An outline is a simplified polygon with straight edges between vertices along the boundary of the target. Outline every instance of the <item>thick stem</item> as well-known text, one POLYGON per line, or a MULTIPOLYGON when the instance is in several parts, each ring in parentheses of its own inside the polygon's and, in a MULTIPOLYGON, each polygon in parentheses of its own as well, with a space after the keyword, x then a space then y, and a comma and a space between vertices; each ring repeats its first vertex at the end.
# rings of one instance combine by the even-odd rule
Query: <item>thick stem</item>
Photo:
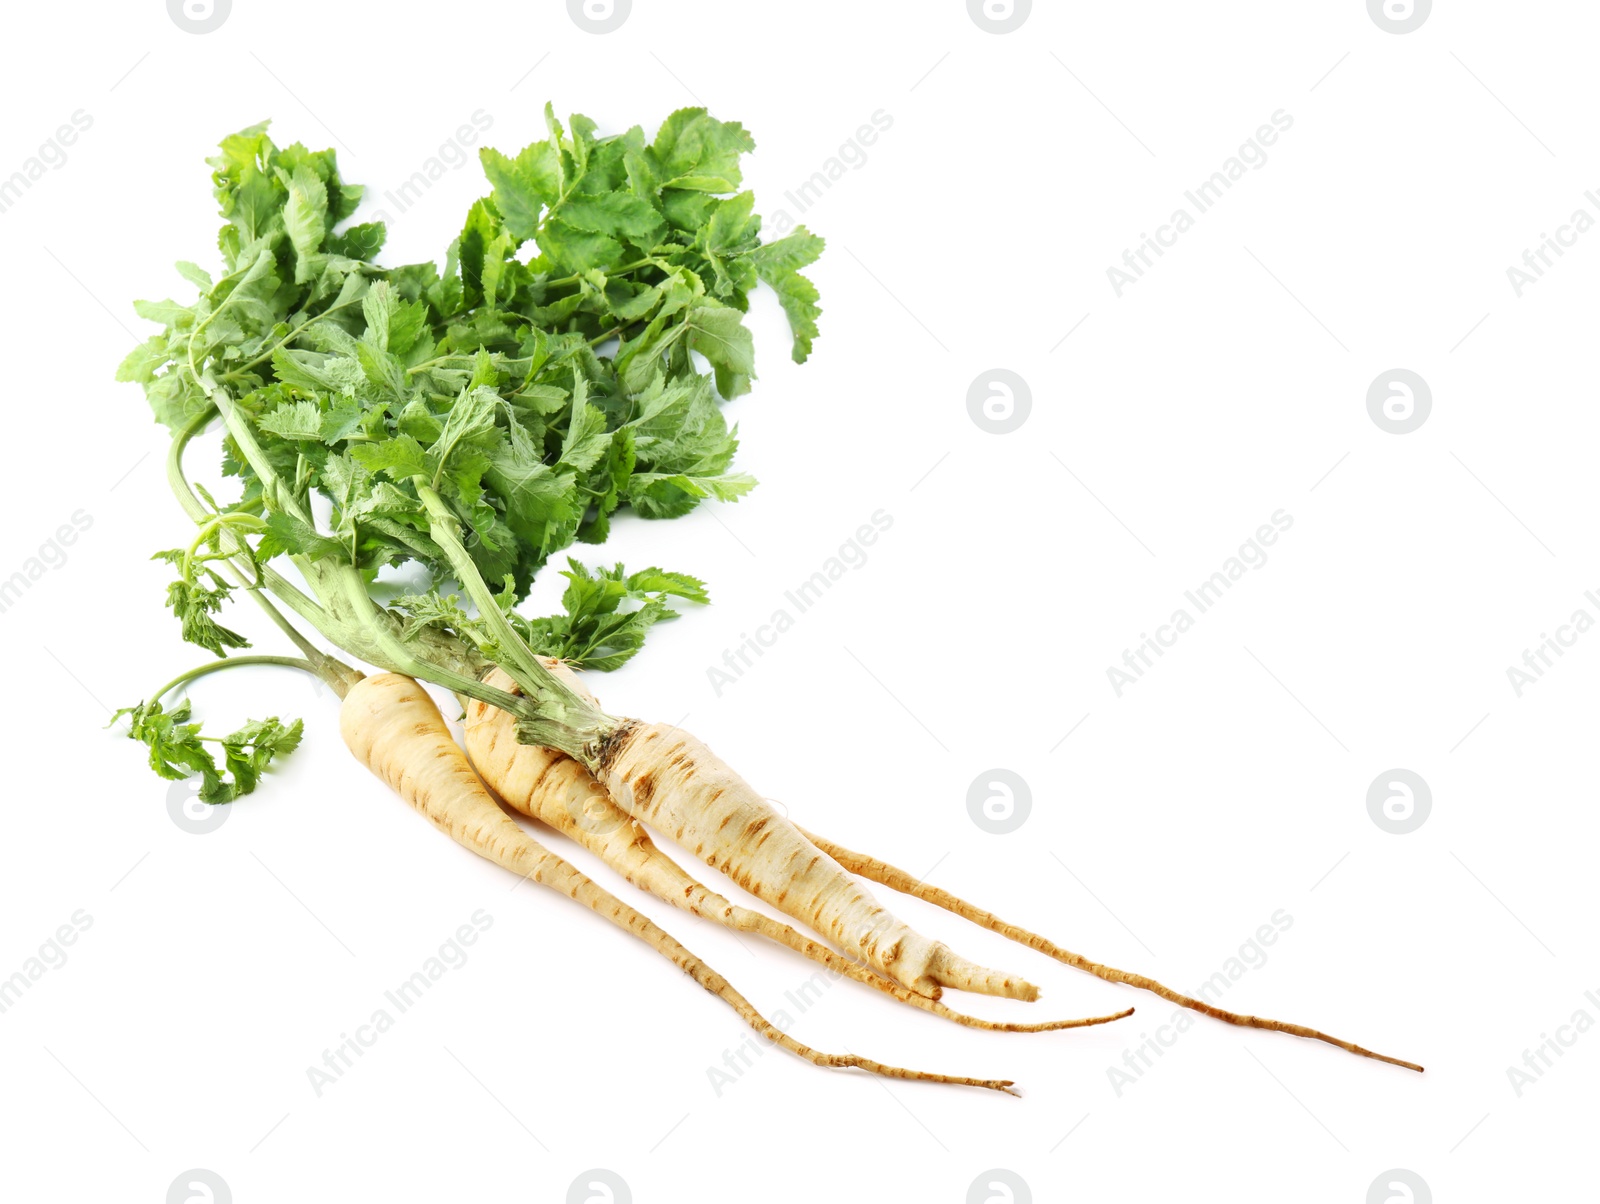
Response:
MULTIPOLYGON (((578 758, 617 728, 619 722, 586 702, 549 671, 510 622, 461 541, 459 523, 441 496, 424 478, 416 477, 412 481, 430 517, 430 535, 443 551, 459 583, 466 589, 501 652, 500 666, 515 679, 523 695, 514 711, 523 721, 519 726, 519 739, 552 747, 578 758)), ((470 696, 482 698, 483 694, 465 690, 470 696)))
POLYGON ((431 536, 444 553, 459 582, 466 590, 479 611, 480 619, 488 626, 500 650, 502 662, 509 660, 508 671, 521 670, 515 674, 521 684, 522 677, 529 677, 539 684, 567 691, 537 661, 536 656, 521 635, 510 625, 496 597, 483 579, 461 540, 459 522, 434 487, 420 476, 412 480, 429 515, 431 536))
MULTIPOLYGON (((314 602, 267 566, 260 566, 261 581, 335 646, 371 664, 429 682, 508 711, 519 719, 519 737, 577 755, 595 747, 619 722, 589 706, 547 672, 529 652, 526 665, 516 665, 514 675, 527 696, 522 698, 484 684, 476 676, 488 666, 448 637, 424 632, 411 642, 400 640, 397 621, 373 602, 356 567, 330 559, 314 562, 296 558, 295 564, 319 598, 314 602)), ((209 393, 240 453, 259 479, 268 507, 286 511, 313 527, 310 515, 274 472, 245 416, 221 387, 209 393)), ((510 627, 459 539, 457 523, 435 491, 429 490, 438 506, 433 533, 485 614, 499 619, 514 638, 510 648, 527 647, 510 627)), ((190 493, 181 473, 181 447, 210 417, 198 414, 175 442, 168 470, 185 508, 196 521, 207 521, 211 513, 190 493)), ((224 528, 222 538, 243 557, 249 552, 236 532, 224 528)))

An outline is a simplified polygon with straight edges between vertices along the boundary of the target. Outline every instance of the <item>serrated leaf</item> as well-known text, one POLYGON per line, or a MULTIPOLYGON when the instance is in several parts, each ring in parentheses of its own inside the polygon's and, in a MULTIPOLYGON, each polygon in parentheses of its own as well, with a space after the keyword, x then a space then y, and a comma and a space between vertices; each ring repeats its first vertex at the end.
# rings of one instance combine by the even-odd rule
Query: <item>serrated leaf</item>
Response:
POLYGON ((553 203, 559 195, 560 177, 557 156, 549 143, 541 142, 528 146, 514 160, 488 147, 480 148, 480 160, 492 186, 494 203, 507 228, 519 242, 534 236, 543 208, 553 203))
POLYGON ((284 404, 259 418, 257 424, 262 431, 286 440, 311 440, 320 442, 322 438, 322 412, 315 402, 302 400, 284 404))
POLYGON ((426 455, 420 443, 410 435, 401 434, 380 442, 368 444, 357 444, 350 449, 350 455, 370 473, 383 473, 395 482, 405 482, 416 476, 426 475, 429 470, 426 455))

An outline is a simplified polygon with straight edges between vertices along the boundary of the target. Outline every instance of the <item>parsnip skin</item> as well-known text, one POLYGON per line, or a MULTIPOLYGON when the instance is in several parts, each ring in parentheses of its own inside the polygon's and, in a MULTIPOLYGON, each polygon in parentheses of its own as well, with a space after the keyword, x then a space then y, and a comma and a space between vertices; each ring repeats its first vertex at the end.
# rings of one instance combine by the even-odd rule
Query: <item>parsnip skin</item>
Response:
POLYGON ((978 966, 918 933, 885 909, 864 887, 814 844, 700 741, 680 729, 662 724, 635 724, 618 733, 594 774, 621 808, 668 836, 759 898, 805 924, 907 988, 935 998, 943 986, 1025 1000, 1037 999, 1038 989, 1021 978, 978 966))
MULTIPOLYGON (((1039 998, 1036 986, 1018 977, 978 966, 911 929, 876 901, 868 890, 819 849, 706 746, 679 728, 620 718, 593 748, 586 748, 581 760, 617 805, 723 873, 751 893, 794 918, 903 987, 936 1000, 944 987, 1031 1001, 1039 998)), ((488 680, 504 681, 503 670, 493 670, 488 680)), ((593 704, 593 696, 583 689, 578 700, 593 704)), ((572 682, 557 678, 569 690, 572 682)))
MULTIPOLYGON (((836 972, 878 989, 905 1003, 967 1027, 1006 1032, 1042 1032, 1095 1025, 1128 1016, 1132 1008, 1107 1016, 1028 1024, 991 1022, 963 1014, 875 974, 862 963, 841 956, 766 914, 736 905, 694 879, 658 847, 642 824, 621 810, 585 768, 558 751, 517 741, 514 721, 508 714, 478 700, 468 700, 464 724, 465 744, 471 760, 491 790, 512 809, 544 823, 588 849, 634 885, 683 910, 741 932, 751 933, 789 947, 836 972)), ((599 705, 580 678, 558 660, 541 658, 551 672, 587 701, 599 705)), ((488 685, 515 691, 511 677, 497 669, 484 679, 488 685)))
POLYGON ((940 1075, 900 1068, 851 1055, 823 1054, 790 1038, 765 1019, 728 982, 658 926, 527 835, 491 797, 452 738, 432 698, 412 679, 389 672, 363 679, 350 688, 341 709, 340 730, 352 754, 438 828, 483 857, 576 900, 661 953, 712 994, 717 995, 769 1041, 814 1064, 827 1067, 854 1067, 888 1077, 976 1086, 1013 1094, 1012 1082, 940 1075))

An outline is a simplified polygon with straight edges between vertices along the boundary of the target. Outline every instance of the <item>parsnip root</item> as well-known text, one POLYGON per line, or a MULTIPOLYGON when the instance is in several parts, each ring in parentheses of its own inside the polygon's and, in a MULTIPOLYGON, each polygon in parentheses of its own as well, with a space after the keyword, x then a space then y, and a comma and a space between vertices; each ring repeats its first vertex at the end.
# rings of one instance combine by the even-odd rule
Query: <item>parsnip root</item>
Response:
POLYGON ((1367 1058, 1422 1072, 1422 1065, 1391 1057, 1305 1026, 1227 1011, 1173 990, 1151 978, 1102 965, 1063 948, 1045 938, 1007 922, 939 888, 927 884, 900 869, 875 858, 840 846, 808 831, 806 837, 851 872, 905 894, 927 901, 1065 964, 1105 980, 1147 990, 1171 1002, 1229 1024, 1285 1033, 1326 1043, 1367 1058))
POLYGON ((860 1069, 886 1077, 973 1086, 1015 1094, 1012 1081, 943 1075, 892 1066, 857 1056, 822 1053, 795 1040, 772 1025, 726 980, 649 919, 600 887, 571 865, 530 838, 492 799, 452 738, 432 698, 411 678, 384 672, 352 685, 341 708, 341 731, 352 754, 438 828, 464 846, 499 865, 572 898, 649 945, 733 1009, 765 1039, 820 1067, 860 1069))
MULTIPOLYGON (((1131 1015, 1132 1008, 1106 1016, 1026 1024, 994 1022, 967 1015, 879 976, 864 965, 804 936, 792 927, 753 909, 740 907, 702 885, 656 846, 644 826, 616 806, 604 789, 584 767, 558 751, 517 742, 514 720, 504 712, 478 700, 467 700, 464 725, 465 743, 470 759, 492 791, 512 809, 544 823, 588 849, 634 885, 679 908, 739 932, 747 932, 785 946, 836 972, 878 989, 904 1003, 966 1027, 1002 1032, 1046 1032, 1101 1024, 1131 1015)), ((558 660, 545 659, 546 667, 576 692, 599 705, 580 678, 558 660)), ((514 691, 516 683, 498 669, 485 679, 488 684, 514 691)))
POLYGON ((616 728, 588 766, 621 809, 663 833, 752 894, 803 923, 906 988, 935 999, 944 987, 1031 1001, 1038 998, 1038 988, 1018 976, 977 966, 941 943, 922 936, 888 911, 862 886, 702 743, 677 727, 626 720, 616 728))

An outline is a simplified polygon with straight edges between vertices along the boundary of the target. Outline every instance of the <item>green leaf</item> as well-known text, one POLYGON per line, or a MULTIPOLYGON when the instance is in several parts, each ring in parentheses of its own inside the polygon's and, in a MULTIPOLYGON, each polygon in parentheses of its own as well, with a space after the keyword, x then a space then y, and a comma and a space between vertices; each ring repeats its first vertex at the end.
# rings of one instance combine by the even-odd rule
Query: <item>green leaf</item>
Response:
MULTIPOLYGON (((227 648, 250 647, 249 641, 242 635, 216 622, 213 617, 229 599, 233 586, 197 560, 191 560, 179 579, 169 585, 166 604, 180 620, 183 639, 211 651, 218 657, 225 657, 227 648)), ((186 554, 180 549, 158 553, 152 558, 183 566, 186 554)))
POLYGON ((168 339, 162 335, 155 335, 133 349, 118 366, 115 379, 122 382, 132 382, 147 384, 154 380, 156 371, 167 364, 172 358, 168 348, 168 339))
POLYGON ((224 763, 219 767, 206 746, 199 723, 190 723, 191 703, 187 699, 169 712, 156 701, 119 709, 112 718, 112 724, 125 715, 130 718, 129 737, 148 745, 150 767, 166 780, 183 780, 198 774, 203 778, 198 798, 207 804, 226 804, 254 790, 272 759, 290 754, 300 743, 304 727, 300 719, 286 725, 275 717, 250 722, 219 741, 224 763))
POLYGON ((269 413, 262 415, 257 424, 261 430, 283 439, 321 441, 323 416, 316 402, 301 400, 280 405, 269 413))
POLYGON ((777 240, 762 244, 748 254, 765 280, 774 275, 796 271, 816 261, 824 250, 825 240, 813 234, 803 224, 777 240))
POLYGON ((537 229, 542 210, 556 201, 560 191, 560 172, 557 154, 547 141, 529 145, 513 160, 490 148, 480 148, 480 160, 493 189, 493 201, 507 228, 519 242, 532 237, 537 229))
POLYGON ((360 261, 374 260, 386 241, 387 235, 386 223, 380 222, 356 224, 337 234, 329 235, 326 240, 326 248, 329 254, 341 256, 360 261))
POLYGON ((401 434, 376 443, 358 444, 352 447, 350 453, 371 474, 383 473, 396 482, 405 482, 416 476, 425 476, 429 471, 427 457, 420 443, 410 435, 401 434))
POLYGON ((265 520, 267 528, 257 547, 257 557, 264 561, 283 553, 305 557, 314 562, 329 558, 349 560, 349 551, 340 541, 324 536, 301 520, 285 512, 274 511, 265 520))
POLYGON ((580 273, 593 268, 604 268, 619 263, 622 249, 618 242, 607 235, 580 229, 558 218, 547 221, 537 233, 536 240, 541 251, 554 264, 569 273, 580 273))
POLYGON ((328 191, 324 181, 307 166, 296 167, 287 182, 288 198, 284 208, 284 225, 297 257, 295 283, 305 283, 310 277, 311 260, 320 250, 327 231, 328 191))
POLYGON ((660 229, 664 224, 658 211, 646 201, 625 191, 613 191, 594 196, 574 196, 566 200, 558 209, 560 220, 575 229, 609 235, 622 235, 632 239, 640 239, 660 229))
POLYGON ((156 302, 137 300, 133 303, 136 315, 164 326, 185 328, 194 323, 194 313, 192 308, 181 305, 175 301, 169 299, 156 302))
POLYGON ((702 108, 686 108, 671 114, 659 129, 650 149, 653 171, 664 187, 710 192, 735 192, 742 181, 738 161, 742 154, 754 149, 754 141, 738 122, 718 122, 702 108))
POLYGON ((486 437, 495 431, 495 416, 500 404, 498 395, 492 388, 481 386, 470 390, 464 390, 451 407, 443 428, 437 439, 429 449, 427 455, 436 477, 459 449, 469 449, 482 445, 486 437))
POLYGON ((763 277, 775 291, 788 319, 793 337, 791 356, 794 363, 804 363, 811 353, 813 341, 819 334, 816 320, 822 311, 817 303, 819 296, 814 284, 800 273, 792 271, 763 277))
POLYGON ((560 462, 582 471, 592 468, 604 454, 611 440, 603 413, 586 401, 586 391, 580 382, 573 404, 569 426, 561 449, 560 462))
POLYGON ((700 352, 715 368, 718 390, 724 398, 730 398, 748 391, 749 381, 754 375, 754 354, 752 334, 743 324, 740 310, 707 302, 692 309, 684 320, 690 349, 700 352))
POLYGON ((665 518, 678 517, 692 510, 702 499, 711 498, 726 502, 735 502, 758 484, 753 476, 743 473, 729 473, 703 476, 686 474, 636 473, 629 482, 629 501, 640 514, 649 518, 665 518))
POLYGON ((175 266, 179 274, 185 279, 199 288, 204 292, 209 292, 213 286, 211 274, 191 262, 183 261, 178 261, 175 266))
POLYGON ((564 575, 569 581, 561 599, 565 614, 523 622, 523 633, 536 653, 560 658, 574 667, 608 671, 620 667, 639 651, 650 629, 658 622, 678 617, 666 604, 666 598, 677 597, 705 605, 709 600, 704 583, 695 577, 652 568, 628 576, 621 564, 592 572, 570 557, 564 575))

